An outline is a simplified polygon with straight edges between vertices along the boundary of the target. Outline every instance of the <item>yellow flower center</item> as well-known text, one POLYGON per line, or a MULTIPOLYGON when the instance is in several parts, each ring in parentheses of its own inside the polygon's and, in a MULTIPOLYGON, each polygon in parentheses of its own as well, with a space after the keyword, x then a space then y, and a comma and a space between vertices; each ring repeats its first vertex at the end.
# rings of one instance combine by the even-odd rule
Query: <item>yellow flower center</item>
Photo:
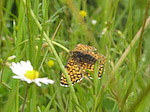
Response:
POLYGON ((39 77, 39 72, 34 70, 30 71, 27 71, 24 76, 29 79, 31 80, 35 79, 39 77))
POLYGON ((54 61, 53 60, 49 60, 48 62, 48 66, 51 67, 54 65, 54 61))
POLYGON ((83 18, 87 15, 86 11, 82 10, 80 12, 81 17, 83 18))

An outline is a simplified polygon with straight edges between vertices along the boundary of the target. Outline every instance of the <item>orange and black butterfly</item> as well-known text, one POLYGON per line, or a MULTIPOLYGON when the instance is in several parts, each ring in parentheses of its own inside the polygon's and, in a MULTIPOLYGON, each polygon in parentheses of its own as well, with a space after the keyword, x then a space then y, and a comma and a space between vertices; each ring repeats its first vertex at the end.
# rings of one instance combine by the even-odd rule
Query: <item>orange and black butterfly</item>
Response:
MULTIPOLYGON (((88 77, 92 78, 92 77, 89 72, 86 71, 89 71, 91 72, 94 73, 94 66, 96 62, 96 61, 100 61, 99 70, 99 72, 98 77, 100 78, 102 74, 103 70, 103 65, 104 65, 106 61, 106 57, 105 57, 102 55, 98 53, 95 53, 96 49, 94 47, 82 44, 77 44, 73 51, 71 56, 68 61, 65 67, 66 70, 69 76, 72 83, 72 84, 76 84, 74 83, 81 81, 83 78, 85 73, 88 77)), ((68 86, 68 83, 66 78, 63 72, 61 76, 60 82, 62 86, 68 86)))

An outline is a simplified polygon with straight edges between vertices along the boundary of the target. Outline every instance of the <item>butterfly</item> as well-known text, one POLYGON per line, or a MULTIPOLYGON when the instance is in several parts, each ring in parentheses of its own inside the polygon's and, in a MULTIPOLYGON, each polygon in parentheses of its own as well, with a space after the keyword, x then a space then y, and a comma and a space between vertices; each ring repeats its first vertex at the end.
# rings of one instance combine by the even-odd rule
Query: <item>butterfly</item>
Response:
MULTIPOLYGON (((89 72, 86 71, 89 71, 93 73, 94 73, 94 67, 96 62, 99 61, 100 61, 98 77, 100 78, 102 75, 103 69, 103 65, 104 65, 106 61, 106 57, 98 53, 94 52, 95 51, 97 50, 92 46, 90 46, 82 44, 77 44, 73 51, 72 50, 72 54, 70 58, 69 58, 67 63, 65 67, 66 70, 73 85, 74 84, 77 82, 81 81, 83 78, 85 73, 88 77, 92 78, 92 77, 89 72)), ((60 82, 60 84, 67 87, 68 85, 67 79, 66 78, 63 72, 61 75, 60 82)))

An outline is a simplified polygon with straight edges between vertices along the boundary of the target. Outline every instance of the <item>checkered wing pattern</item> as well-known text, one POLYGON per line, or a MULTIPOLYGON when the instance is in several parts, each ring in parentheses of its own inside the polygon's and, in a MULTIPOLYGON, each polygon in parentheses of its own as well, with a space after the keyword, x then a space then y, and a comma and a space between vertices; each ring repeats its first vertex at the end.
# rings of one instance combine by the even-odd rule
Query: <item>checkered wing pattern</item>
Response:
POLYGON ((82 44, 77 44, 73 51, 73 52, 80 51, 80 52, 87 51, 96 51, 96 48, 95 47, 82 44))
POLYGON ((83 54, 80 58, 80 65, 85 74, 91 78, 93 77, 89 74, 91 73, 86 72, 87 70, 93 73, 94 73, 94 68, 96 61, 100 61, 99 70, 98 78, 99 76, 99 79, 102 75, 103 70, 103 66, 106 61, 106 57, 105 57, 102 55, 94 52, 88 51, 83 51, 82 54, 83 54))
MULTIPOLYGON (((68 61, 65 67, 66 70, 69 76, 72 83, 73 84, 80 81, 80 79, 81 81, 83 77, 81 69, 79 65, 78 64, 76 57, 72 56, 71 56, 68 61)), ((63 72, 61 76, 60 82, 62 86, 68 86, 68 83, 66 78, 63 72)))
MULTIPOLYGON (((103 70, 103 66, 106 61, 106 57, 105 57, 102 55, 98 53, 92 52, 96 50, 94 47, 82 44, 77 44, 72 53, 72 55, 69 59, 65 67, 72 83, 73 84, 80 81, 83 77, 83 73, 91 78, 92 78, 92 77, 89 72, 86 71, 90 71, 90 72, 94 73, 94 68, 96 61, 100 61, 99 70, 98 78, 99 76, 99 79, 102 75, 103 70)), ((65 77, 64 73, 62 73, 61 77, 61 81, 60 81, 62 86, 68 86, 68 83, 65 77)))

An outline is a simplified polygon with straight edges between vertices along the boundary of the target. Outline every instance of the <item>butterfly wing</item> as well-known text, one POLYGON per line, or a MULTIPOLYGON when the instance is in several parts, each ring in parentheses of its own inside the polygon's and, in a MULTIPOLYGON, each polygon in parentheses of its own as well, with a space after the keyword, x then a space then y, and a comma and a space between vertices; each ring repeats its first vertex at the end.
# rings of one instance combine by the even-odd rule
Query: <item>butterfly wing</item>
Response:
MULTIPOLYGON (((65 67, 66 70, 73 85, 74 84, 77 82, 78 82, 83 79, 83 77, 81 69, 79 65, 78 64, 76 57, 72 56, 71 56, 68 61, 65 67)), ((63 72, 61 75, 61 77, 60 82, 62 86, 68 86, 68 83, 66 78, 63 72)))
MULTIPOLYGON (((65 67, 66 70, 72 83, 73 84, 77 82, 78 82, 83 79, 83 73, 82 75, 83 71, 87 76, 89 76, 91 79, 92 77, 88 71, 87 73, 87 70, 93 73, 94 73, 94 69, 95 63, 96 61, 100 61, 99 72, 98 77, 100 78, 102 74, 103 70, 103 65, 104 65, 106 61, 106 57, 103 56, 103 55, 93 52, 93 51, 97 50, 94 47, 82 44, 77 44, 73 51, 73 53, 71 57, 69 59, 65 67)), ((62 86, 68 86, 68 83, 66 78, 63 72, 61 76, 60 82, 62 86)))
POLYGON ((106 61, 106 57, 105 57, 102 55, 101 54, 89 51, 83 51, 81 56, 80 57, 80 65, 82 69, 84 72, 85 73, 91 78, 92 78, 90 74, 90 73, 87 72, 87 70, 93 73, 94 73, 94 68, 96 61, 100 61, 99 70, 98 78, 99 77, 100 78, 102 74, 103 70, 103 65, 104 65, 106 61))
POLYGON ((82 44, 77 44, 74 49, 73 52, 80 51, 78 52, 87 51, 96 51, 96 48, 95 47, 82 44))

